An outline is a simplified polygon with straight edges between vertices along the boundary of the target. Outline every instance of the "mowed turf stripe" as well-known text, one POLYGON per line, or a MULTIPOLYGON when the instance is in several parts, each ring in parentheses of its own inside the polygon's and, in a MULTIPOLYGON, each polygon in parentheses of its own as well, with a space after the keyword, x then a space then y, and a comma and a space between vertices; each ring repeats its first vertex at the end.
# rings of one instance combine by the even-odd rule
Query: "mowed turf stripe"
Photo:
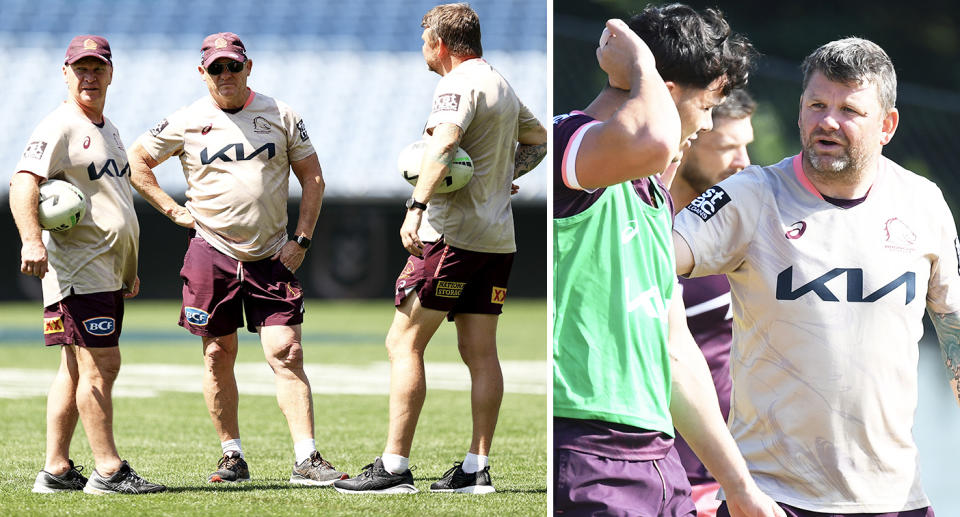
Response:
MULTIPOLYGON (((113 392, 114 397, 156 397, 161 391, 200 393, 203 365, 145 364, 129 364, 122 367, 113 392)), ((389 393, 389 362, 374 362, 361 365, 323 364, 307 364, 305 368, 314 394, 336 394, 381 395, 389 393)), ((45 397, 56 371, 45 369, 0 368, 0 398, 45 397)), ((505 393, 546 394, 546 363, 542 361, 501 361, 505 393)), ((463 363, 427 362, 426 366, 427 386, 431 390, 470 391, 470 373, 463 363)), ((268 365, 264 363, 237 363, 235 369, 239 393, 257 395, 276 395, 274 376, 268 365)))

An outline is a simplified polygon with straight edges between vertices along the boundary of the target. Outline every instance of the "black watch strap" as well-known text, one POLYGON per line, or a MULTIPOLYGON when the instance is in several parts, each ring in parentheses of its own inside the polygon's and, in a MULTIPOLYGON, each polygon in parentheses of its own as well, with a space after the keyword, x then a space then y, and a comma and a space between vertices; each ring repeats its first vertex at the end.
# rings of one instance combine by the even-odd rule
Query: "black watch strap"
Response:
POLYGON ((427 210, 427 204, 417 201, 413 196, 406 201, 405 205, 408 210, 416 208, 422 210, 427 210))
POLYGON ((297 235, 294 240, 298 245, 304 249, 309 249, 312 240, 304 236, 297 235))

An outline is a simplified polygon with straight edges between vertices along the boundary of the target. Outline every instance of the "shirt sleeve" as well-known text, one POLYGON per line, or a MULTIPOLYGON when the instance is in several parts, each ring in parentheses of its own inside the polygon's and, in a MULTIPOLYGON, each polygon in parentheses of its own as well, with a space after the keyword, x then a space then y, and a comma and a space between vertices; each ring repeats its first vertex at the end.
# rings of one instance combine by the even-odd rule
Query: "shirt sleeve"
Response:
POLYGON ((766 202, 766 196, 759 176, 760 168, 754 168, 752 175, 749 169, 732 176, 712 187, 696 198, 675 216, 675 229, 685 240, 693 253, 695 264, 689 277, 697 277, 732 272, 742 264, 755 233, 766 202))
POLYGON ((605 189, 592 189, 584 190, 576 180, 575 164, 580 142, 586 130, 599 123, 590 117, 582 114, 557 115, 553 122, 554 143, 553 158, 554 162, 553 179, 553 218, 560 218, 570 217, 584 211, 600 198, 605 189))
POLYGON ((440 80, 434 93, 432 108, 427 124, 427 130, 431 129, 442 123, 448 123, 456 125, 465 132, 471 123, 476 112, 476 92, 467 82, 458 77, 453 77, 449 74, 440 80))
POLYGON ((283 116, 284 129, 286 133, 287 143, 288 161, 292 162, 304 159, 316 153, 309 138, 305 123, 299 115, 291 108, 285 106, 283 116))
POLYGON ((528 130, 534 129, 540 125, 540 123, 530 110, 521 102, 520 102, 518 118, 518 127, 521 132, 528 130))
POLYGON ((64 169, 64 162, 67 157, 67 150, 66 135, 62 127, 48 120, 44 120, 35 128, 23 153, 16 166, 15 172, 26 171, 47 179, 54 177, 64 169))
POLYGON ((183 151, 184 146, 185 118, 185 109, 181 109, 159 122, 152 128, 140 136, 137 141, 154 160, 161 161, 173 155, 180 155, 183 151))
POLYGON ((939 222, 939 242, 940 251, 931 264, 931 272, 927 294, 927 306, 932 313, 947 314, 960 312, 960 242, 958 238, 953 216, 942 195, 938 189, 936 201, 935 220, 939 222))

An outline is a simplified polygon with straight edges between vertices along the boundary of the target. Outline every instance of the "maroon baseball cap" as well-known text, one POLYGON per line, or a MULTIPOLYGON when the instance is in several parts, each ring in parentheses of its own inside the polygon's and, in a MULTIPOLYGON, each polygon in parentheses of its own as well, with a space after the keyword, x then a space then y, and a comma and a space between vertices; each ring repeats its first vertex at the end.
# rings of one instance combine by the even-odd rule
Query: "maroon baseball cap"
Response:
POLYGON ((107 40, 101 36, 91 35, 79 35, 72 39, 67 49, 65 56, 65 64, 71 64, 85 57, 95 57, 100 59, 107 63, 112 65, 112 56, 110 46, 107 40))
POLYGON ((218 58, 224 57, 244 63, 247 59, 245 52, 245 46, 236 34, 228 32, 222 32, 209 35, 203 40, 202 47, 201 63, 203 67, 207 67, 218 58))

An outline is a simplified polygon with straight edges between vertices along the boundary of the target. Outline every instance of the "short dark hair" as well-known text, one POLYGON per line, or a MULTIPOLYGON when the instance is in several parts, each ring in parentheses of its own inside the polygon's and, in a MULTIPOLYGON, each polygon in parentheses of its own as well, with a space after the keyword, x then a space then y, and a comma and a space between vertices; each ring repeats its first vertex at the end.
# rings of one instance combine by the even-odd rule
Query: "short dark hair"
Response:
POLYGON ((802 88, 805 90, 814 72, 820 71, 828 80, 845 84, 863 85, 873 83, 877 86, 880 104, 886 111, 895 107, 896 98, 897 78, 892 62, 883 49, 873 42, 862 38, 851 37, 834 41, 821 46, 805 58, 801 66, 804 75, 802 88))
POLYGON ((451 53, 456 56, 482 56, 481 31, 478 16, 468 3, 453 3, 440 5, 432 8, 423 16, 421 24, 422 28, 432 28, 443 41, 451 53))
POLYGON ((664 6, 648 6, 638 14, 630 18, 628 25, 650 48, 656 60, 657 69, 664 81, 671 81, 683 86, 705 88, 719 78, 726 77, 722 92, 724 96, 734 89, 745 87, 756 53, 754 47, 744 36, 732 32, 722 13, 718 10, 707 8, 701 13, 686 5, 676 3, 664 6))
POLYGON ((712 116, 714 121, 720 118, 742 119, 753 115, 756 108, 756 102, 748 92, 743 88, 738 88, 731 91, 720 104, 713 109, 712 116))

